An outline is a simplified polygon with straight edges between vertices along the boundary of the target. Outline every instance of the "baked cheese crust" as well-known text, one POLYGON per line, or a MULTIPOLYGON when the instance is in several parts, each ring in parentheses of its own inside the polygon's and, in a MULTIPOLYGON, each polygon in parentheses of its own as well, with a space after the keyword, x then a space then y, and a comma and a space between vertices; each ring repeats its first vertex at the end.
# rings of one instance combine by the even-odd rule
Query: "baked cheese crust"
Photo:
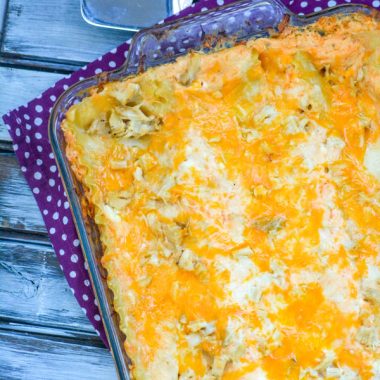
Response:
POLYGON ((67 144, 67 154, 76 175, 83 184, 99 230, 104 251, 102 265, 108 270, 108 283, 114 294, 114 306, 120 317, 122 331, 126 334, 125 349, 132 361, 132 376, 138 380, 189 380, 380 379, 380 23, 369 16, 355 14, 342 17, 325 17, 307 28, 286 27, 279 35, 255 40, 210 54, 191 53, 170 64, 150 69, 145 73, 117 82, 107 83, 70 109, 62 126, 67 144))

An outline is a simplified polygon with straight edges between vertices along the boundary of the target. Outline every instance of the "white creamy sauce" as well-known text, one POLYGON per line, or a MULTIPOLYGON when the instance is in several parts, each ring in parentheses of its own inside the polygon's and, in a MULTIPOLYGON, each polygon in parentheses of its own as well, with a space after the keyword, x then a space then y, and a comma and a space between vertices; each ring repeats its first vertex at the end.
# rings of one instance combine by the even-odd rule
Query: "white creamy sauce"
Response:
POLYGON ((335 266, 328 269, 321 278, 320 282, 323 289, 323 294, 326 299, 336 304, 336 305, 343 313, 359 313, 360 303, 358 299, 352 296, 352 290, 356 288, 356 283, 352 276, 352 272, 347 270, 343 271, 339 267, 335 266))
POLYGON ((222 207, 207 207, 207 211, 208 215, 204 215, 203 221, 218 228, 221 234, 220 238, 210 239, 209 244, 218 244, 218 240, 222 240, 227 237, 235 243, 240 244, 244 242, 243 235, 246 223, 244 214, 250 200, 250 194, 241 184, 238 177, 232 181, 227 177, 222 159, 217 157, 213 149, 199 131, 195 130, 190 130, 187 137, 186 152, 186 160, 180 164, 176 177, 178 183, 188 185, 197 196, 210 205, 214 204, 222 207), (199 181, 193 175, 195 170, 199 181), (211 188, 210 183, 214 185, 211 188))
POLYGON ((380 139, 378 139, 378 141, 374 144, 369 145, 366 150, 364 160, 364 164, 368 171, 379 180, 380 180, 380 139))
POLYGON ((318 200, 315 204, 319 207, 323 208, 324 212, 322 222, 322 226, 319 230, 320 244, 320 251, 337 251, 342 246, 346 249, 352 249, 355 243, 354 238, 355 223, 352 220, 349 224, 344 219, 342 211, 338 207, 335 202, 336 194, 336 190, 334 186, 326 183, 320 191, 320 195, 318 200))
POLYGON ((241 377, 241 380, 266 380, 268 379, 266 373, 263 369, 259 368, 258 368, 254 370, 254 371, 244 375, 245 376, 241 377))
POLYGON ((303 157, 305 166, 309 169, 312 170, 318 165, 325 163, 332 163, 338 159, 345 144, 343 140, 333 136, 327 137, 327 130, 320 126, 316 126, 312 131, 307 141, 299 145, 299 146, 296 150, 296 154, 303 157))

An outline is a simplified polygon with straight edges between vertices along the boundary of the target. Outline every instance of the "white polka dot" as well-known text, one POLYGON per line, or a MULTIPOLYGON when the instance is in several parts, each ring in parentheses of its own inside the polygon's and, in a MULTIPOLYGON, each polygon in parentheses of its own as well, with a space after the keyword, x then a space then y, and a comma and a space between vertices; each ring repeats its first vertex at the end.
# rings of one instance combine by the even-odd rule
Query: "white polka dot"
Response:
POLYGON ((69 275, 71 278, 75 278, 77 275, 78 274, 74 271, 70 271, 69 275))
POLYGON ((38 145, 37 147, 37 151, 41 153, 43 150, 42 146, 38 145))
POLYGON ((47 201, 50 202, 51 202, 52 198, 51 194, 50 196, 49 194, 46 198, 47 201))
POLYGON ((90 285, 90 281, 87 279, 85 280, 84 281, 84 285, 87 287, 91 286, 90 285))
POLYGON ((68 219, 65 215, 62 220, 63 224, 66 225, 67 225, 68 221, 68 219))
POLYGON ((206 7, 202 7, 201 10, 203 12, 208 10, 208 8, 206 7))
POLYGON ((46 209, 44 209, 43 212, 44 215, 47 215, 48 214, 48 210, 46 209))
POLYGON ((37 159, 36 162, 37 165, 40 166, 44 163, 43 162, 41 159, 37 159))
POLYGON ((40 105, 36 105, 35 110, 37 111, 35 112, 41 113, 43 111, 43 107, 40 105))
POLYGON ((217 0, 217 5, 222 6, 220 5, 224 5, 224 0, 217 0))
POLYGON ((62 257, 65 253, 66 252, 62 249, 59 249, 59 253, 62 257))
POLYGON ((25 139, 26 143, 30 143, 30 141, 31 141, 29 136, 27 135, 26 134, 25 139))
POLYGON ((24 155, 24 156, 27 160, 30 156, 30 153, 29 152, 25 152, 24 155))
POLYGON ((51 95, 50 98, 50 100, 54 102, 55 100, 56 102, 56 96, 55 95, 51 95))
POLYGON ((320 7, 315 7, 314 10, 314 12, 318 12, 322 10, 322 8, 320 7))
POLYGON ((31 125, 30 124, 26 124, 25 126, 27 130, 31 130, 31 125))
POLYGON ((54 155, 53 152, 50 152, 49 154, 49 158, 52 159, 54 159, 54 155))
POLYGON ((116 66, 116 62, 112 61, 111 62, 110 60, 109 65, 111 68, 115 68, 116 66))
POLYGON ((66 200, 64 203, 64 208, 67 209, 69 208, 69 204, 66 200))
POLYGON ((60 207, 61 207, 62 202, 60 198, 57 202, 57 206, 60 207))
POLYGON ((100 315, 96 314, 95 313, 94 318, 96 321, 100 321, 101 320, 100 315))
POLYGON ((80 76, 79 79, 81 81, 85 79, 83 76, 80 76))
POLYGON ((43 120, 40 118, 38 117, 34 119, 34 123, 36 126, 40 126, 42 124, 43 120))
POLYGON ((95 330, 97 335, 100 336, 100 332, 96 329, 95 330))
POLYGON ((83 307, 81 308, 85 315, 86 313, 87 315, 87 310, 83 307))
POLYGON ((95 74, 99 74, 102 73, 103 70, 101 68, 97 68, 96 70, 95 68, 95 74))
POLYGON ((30 116, 28 114, 24 114, 24 119, 26 120, 30 120, 30 116))
POLYGON ((22 172, 26 172, 27 170, 28 169, 24 166, 21 166, 21 170, 22 172))
POLYGON ((14 151, 17 151, 18 149, 18 144, 14 144, 13 147, 14 151))
POLYGON ((59 216, 59 213, 58 212, 54 212, 53 216, 51 217, 55 220, 58 220, 59 216))
POLYGON ((37 139, 41 139, 42 137, 41 133, 37 133, 39 132, 35 133, 35 138, 37 139))
POLYGON ((33 189, 33 193, 35 194, 39 194, 40 193, 40 189, 36 187, 34 188, 33 189))
POLYGON ((84 301, 88 301, 89 297, 85 294, 83 294, 82 297, 84 301))
POLYGON ((337 4, 335 0, 332 0, 328 1, 328 6, 331 7, 336 6, 336 4, 337 4))
POLYGON ((98 305, 98 303, 96 297, 94 300, 94 303, 97 307, 98 305))
POLYGON ((376 7, 380 7, 380 1, 378 0, 376 0, 372 2, 372 6, 378 8, 376 7))
POLYGON ((66 91, 69 87, 66 83, 64 86, 63 84, 63 89, 66 91))
POLYGON ((16 136, 20 137, 19 136, 21 135, 21 131, 20 128, 16 128, 15 131, 16 136))
POLYGON ((88 265, 86 261, 84 263, 84 267, 87 272, 88 270, 88 265))
POLYGON ((76 247, 78 247, 80 243, 79 239, 75 239, 73 242, 73 245, 76 247))
POLYGON ((62 240, 65 241, 67 240, 67 235, 66 234, 62 234, 62 240))
POLYGON ((49 233, 51 234, 55 234, 56 230, 54 227, 52 227, 49 229, 49 233))
POLYGON ((63 266, 61 265, 59 265, 60 269, 63 270, 63 266))
POLYGON ((70 289, 73 295, 74 293, 75 295, 75 290, 72 288, 70 288, 70 289))
POLYGON ((49 179, 48 184, 49 182, 49 186, 54 187, 55 184, 55 180, 53 179, 49 179))
POLYGON ((73 263, 77 263, 79 259, 78 255, 74 254, 72 255, 71 256, 71 260, 73 263))
POLYGON ((304 8, 308 6, 308 3, 306 1, 302 1, 300 4, 301 7, 304 8))
POLYGON ((40 172, 36 172, 34 173, 34 177, 36 180, 40 180, 42 178, 42 174, 40 172))

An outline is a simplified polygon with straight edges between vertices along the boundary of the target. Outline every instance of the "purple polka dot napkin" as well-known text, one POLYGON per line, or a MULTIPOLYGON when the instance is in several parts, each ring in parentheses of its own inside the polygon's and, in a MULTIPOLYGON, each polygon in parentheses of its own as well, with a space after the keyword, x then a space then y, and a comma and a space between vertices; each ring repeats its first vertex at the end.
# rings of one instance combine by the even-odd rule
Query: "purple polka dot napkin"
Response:
MULTIPOLYGON (((92 76, 101 72, 115 69, 124 63, 130 43, 126 42, 115 49, 67 77, 63 78, 37 98, 3 116, 3 120, 8 126, 9 132, 13 141, 13 146, 21 168, 41 210, 45 224, 62 269, 71 288, 79 304, 106 345, 107 341, 94 295, 90 283, 89 278, 64 189, 57 168, 48 138, 48 122, 51 109, 59 96, 71 85, 85 78, 92 76)), ((284 0, 285 5, 295 13, 306 14, 347 2, 352 0, 284 0)), ((174 19, 230 3, 237 0, 202 0, 169 19, 174 19)), ((354 3, 366 4, 380 9, 380 0, 361 0, 354 3)))

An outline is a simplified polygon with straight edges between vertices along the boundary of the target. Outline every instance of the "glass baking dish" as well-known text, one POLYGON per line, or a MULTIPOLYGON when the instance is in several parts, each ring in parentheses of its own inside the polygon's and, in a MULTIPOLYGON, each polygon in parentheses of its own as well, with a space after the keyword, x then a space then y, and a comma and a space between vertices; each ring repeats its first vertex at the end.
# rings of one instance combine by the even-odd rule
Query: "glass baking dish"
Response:
POLYGON ((135 35, 125 63, 120 69, 86 79, 70 87, 57 101, 52 111, 49 124, 49 136, 70 205, 82 247, 88 266, 93 288, 97 299, 111 350, 115 361, 118 375, 121 380, 129 380, 128 366, 129 362, 123 347, 124 337, 119 328, 118 316, 112 307, 112 292, 108 289, 106 281, 106 272, 100 263, 102 249, 96 224, 85 211, 87 202, 82 187, 73 174, 65 154, 65 142, 61 126, 67 110, 75 103, 88 96, 91 89, 107 81, 113 81, 137 74, 151 67, 174 61, 178 56, 186 54, 190 50, 201 50, 207 53, 223 47, 228 47, 242 40, 260 37, 281 30, 286 22, 298 26, 307 25, 322 16, 337 14, 347 14, 360 11, 378 17, 379 13, 366 6, 347 4, 307 16, 298 16, 289 12, 283 4, 276 0, 243 0, 230 5, 144 30, 135 35))
POLYGON ((141 29, 152 25, 164 19, 173 14, 177 13, 192 4, 192 0, 106 0, 81 0, 81 14, 85 21, 91 25, 109 28, 131 31, 137 31, 141 29))

